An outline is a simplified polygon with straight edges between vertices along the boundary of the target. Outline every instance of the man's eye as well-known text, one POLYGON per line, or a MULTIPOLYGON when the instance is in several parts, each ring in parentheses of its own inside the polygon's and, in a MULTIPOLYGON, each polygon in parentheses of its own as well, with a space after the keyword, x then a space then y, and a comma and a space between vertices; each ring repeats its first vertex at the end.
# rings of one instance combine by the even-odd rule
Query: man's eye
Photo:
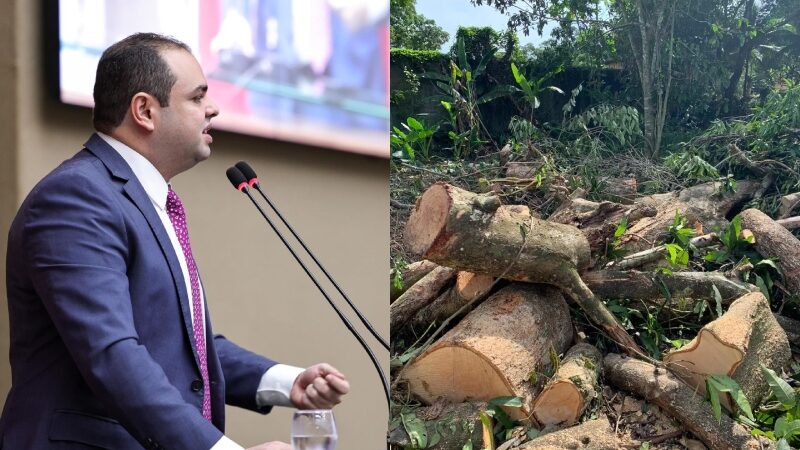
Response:
POLYGON ((203 96, 197 96, 193 98, 193 100, 195 103, 199 103, 202 102, 203 98, 203 96))

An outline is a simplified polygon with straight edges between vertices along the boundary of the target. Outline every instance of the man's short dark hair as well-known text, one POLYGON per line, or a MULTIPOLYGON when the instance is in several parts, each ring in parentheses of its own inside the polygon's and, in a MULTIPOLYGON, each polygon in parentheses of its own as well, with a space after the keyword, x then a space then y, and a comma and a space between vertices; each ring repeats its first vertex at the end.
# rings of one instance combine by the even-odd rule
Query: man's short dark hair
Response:
POLYGON ((136 93, 143 92, 153 95, 161 106, 168 106, 170 92, 176 80, 175 76, 160 53, 164 50, 172 49, 190 51, 187 45, 173 38, 153 33, 138 33, 127 37, 107 48, 103 53, 98 64, 93 94, 94 99, 93 124, 96 130, 108 133, 121 124, 129 107, 131 99, 136 93))

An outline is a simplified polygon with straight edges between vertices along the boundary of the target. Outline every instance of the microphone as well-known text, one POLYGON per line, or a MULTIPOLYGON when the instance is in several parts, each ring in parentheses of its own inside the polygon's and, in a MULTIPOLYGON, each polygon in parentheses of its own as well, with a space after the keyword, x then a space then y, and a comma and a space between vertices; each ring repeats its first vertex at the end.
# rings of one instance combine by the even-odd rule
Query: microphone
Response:
POLYGON ((273 222, 266 214, 250 192, 248 180, 242 172, 236 167, 231 167, 226 171, 226 175, 233 186, 238 190, 244 193, 248 197, 283 243, 314 284, 336 313, 346 327, 356 338, 367 353, 373 365, 378 373, 382 383, 387 403, 391 407, 390 392, 389 385, 386 376, 372 351, 363 338, 338 308, 321 286, 318 281, 298 256, 294 250, 288 243, 282 233, 278 230, 273 222))
POLYGON ((340 294, 355 313, 362 323, 370 332, 383 346, 387 350, 389 350, 389 344, 379 335, 357 307, 353 304, 349 298, 306 245, 302 239, 289 224, 274 204, 261 188, 257 175, 250 165, 243 161, 239 161, 234 167, 238 168, 247 180, 248 185, 256 189, 290 232, 340 294))

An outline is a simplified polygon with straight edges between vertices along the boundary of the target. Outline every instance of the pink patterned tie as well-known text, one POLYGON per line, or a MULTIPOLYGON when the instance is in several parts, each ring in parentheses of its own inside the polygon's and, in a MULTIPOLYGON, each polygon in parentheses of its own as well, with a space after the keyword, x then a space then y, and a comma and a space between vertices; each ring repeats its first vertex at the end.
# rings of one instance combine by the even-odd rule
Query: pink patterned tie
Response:
POLYGON ((205 340, 198 273, 190 245, 185 213, 181 200, 170 186, 166 204, 167 213, 175 231, 185 257, 190 278, 193 319, 193 332, 199 360, 203 385, 203 397, 202 414, 207 420, 211 421, 210 388, 207 363, 206 344, 205 340))

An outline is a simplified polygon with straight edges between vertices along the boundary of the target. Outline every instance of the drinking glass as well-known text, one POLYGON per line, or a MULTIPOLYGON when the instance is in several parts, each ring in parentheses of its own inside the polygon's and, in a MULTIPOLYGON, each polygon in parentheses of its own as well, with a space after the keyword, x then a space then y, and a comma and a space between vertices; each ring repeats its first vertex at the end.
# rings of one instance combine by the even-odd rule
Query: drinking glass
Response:
POLYGON ((292 424, 292 444, 293 450, 336 450, 337 434, 333 414, 331 410, 299 410, 294 413, 292 424))

